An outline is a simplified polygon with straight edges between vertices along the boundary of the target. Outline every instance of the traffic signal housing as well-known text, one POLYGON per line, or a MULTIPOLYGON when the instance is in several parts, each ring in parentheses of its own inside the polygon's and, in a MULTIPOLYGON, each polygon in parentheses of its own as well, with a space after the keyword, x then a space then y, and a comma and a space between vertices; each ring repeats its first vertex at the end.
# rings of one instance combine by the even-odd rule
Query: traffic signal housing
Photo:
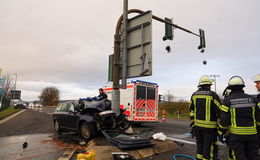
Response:
POLYGON ((163 95, 160 95, 159 93, 159 102, 162 102, 163 100, 163 95))
POLYGON ((199 28, 200 40, 200 46, 199 44, 198 49, 201 49, 206 48, 205 35, 205 34, 204 30, 200 29, 199 28))
MULTIPOLYGON (((173 40, 173 29, 171 25, 166 23, 165 24, 165 36, 163 37, 163 41, 168 40, 173 40)), ((165 17, 165 21, 172 22, 172 20, 168 18, 165 17)))

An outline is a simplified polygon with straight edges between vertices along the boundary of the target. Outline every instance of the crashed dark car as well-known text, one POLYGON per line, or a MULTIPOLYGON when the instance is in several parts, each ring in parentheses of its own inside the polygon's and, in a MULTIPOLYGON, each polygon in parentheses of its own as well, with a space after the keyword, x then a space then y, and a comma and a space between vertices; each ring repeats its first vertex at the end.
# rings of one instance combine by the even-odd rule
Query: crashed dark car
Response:
POLYGON ((87 141, 91 139, 96 136, 99 131, 109 129, 116 129, 123 130, 128 129, 130 125, 125 116, 122 110, 119 116, 115 116, 117 115, 111 110, 111 101, 107 100, 88 102, 82 100, 77 101, 73 101, 60 104, 53 114, 53 119, 54 127, 57 132, 61 132, 72 131, 80 132, 81 136, 87 141))

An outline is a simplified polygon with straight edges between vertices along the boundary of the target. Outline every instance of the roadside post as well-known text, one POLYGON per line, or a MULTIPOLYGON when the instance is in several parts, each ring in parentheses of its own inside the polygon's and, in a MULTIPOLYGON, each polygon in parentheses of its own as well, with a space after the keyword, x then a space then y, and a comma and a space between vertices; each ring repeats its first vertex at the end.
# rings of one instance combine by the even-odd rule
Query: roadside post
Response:
POLYGON ((1 96, 0 103, 0 110, 2 107, 2 103, 3 99, 4 89, 5 80, 6 79, 2 78, 2 69, 0 69, 0 98, 1 96))

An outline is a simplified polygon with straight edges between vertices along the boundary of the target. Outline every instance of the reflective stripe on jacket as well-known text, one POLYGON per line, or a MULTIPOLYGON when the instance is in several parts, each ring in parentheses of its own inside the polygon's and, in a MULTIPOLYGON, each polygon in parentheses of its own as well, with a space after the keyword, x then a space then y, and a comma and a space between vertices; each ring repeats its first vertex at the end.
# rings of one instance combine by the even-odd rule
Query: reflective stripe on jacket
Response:
POLYGON ((221 107, 220 100, 219 96, 208 88, 200 88, 198 91, 194 92, 191 98, 190 104, 189 109, 190 107, 190 120, 194 120, 194 125, 199 127, 206 128, 217 128, 217 119, 218 119, 220 115, 220 111, 219 108, 221 107))
POLYGON ((257 134, 257 128, 256 130, 257 121, 260 117, 259 107, 257 105, 257 101, 251 96, 244 93, 243 90, 235 90, 237 91, 232 91, 230 96, 226 97, 225 98, 221 107, 222 112, 221 113, 221 117, 219 125, 221 129, 225 128, 226 129, 228 128, 230 134, 239 135, 253 135, 257 134))

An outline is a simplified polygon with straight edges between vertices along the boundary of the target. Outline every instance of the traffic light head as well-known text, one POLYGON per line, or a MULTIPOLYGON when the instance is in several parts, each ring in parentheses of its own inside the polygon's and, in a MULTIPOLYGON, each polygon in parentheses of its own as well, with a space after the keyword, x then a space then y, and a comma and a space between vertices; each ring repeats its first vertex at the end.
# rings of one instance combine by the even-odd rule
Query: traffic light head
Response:
MULTIPOLYGON (((166 23, 165 24, 165 36, 163 37, 163 41, 168 40, 173 40, 173 29, 171 25, 166 23)), ((165 18, 165 21, 172 22, 172 20, 168 18, 165 18)))
POLYGON ((200 46, 199 44, 198 49, 201 49, 206 48, 205 38, 205 34, 204 30, 200 29, 199 28, 200 40, 200 46))

